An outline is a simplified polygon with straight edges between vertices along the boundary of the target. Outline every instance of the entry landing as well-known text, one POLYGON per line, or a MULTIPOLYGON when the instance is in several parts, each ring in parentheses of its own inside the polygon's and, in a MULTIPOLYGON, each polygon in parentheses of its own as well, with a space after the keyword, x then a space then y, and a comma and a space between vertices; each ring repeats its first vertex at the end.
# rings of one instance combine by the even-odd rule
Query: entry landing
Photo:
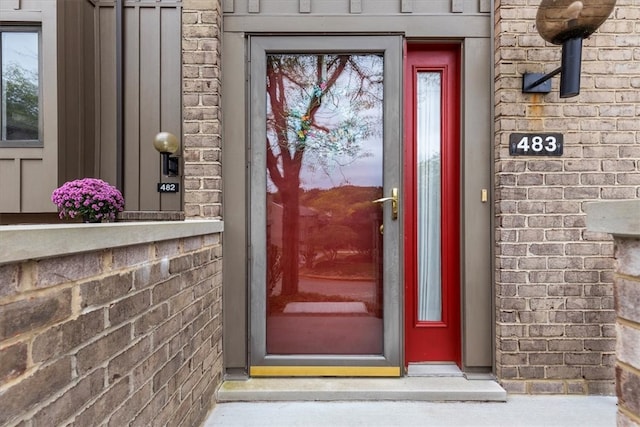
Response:
POLYGON ((462 376, 440 377, 427 376, 425 377, 376 378, 252 378, 245 380, 226 380, 216 394, 217 402, 261 401, 374 401, 378 400, 399 401, 507 401, 507 393, 495 380, 486 378, 472 379, 462 376))

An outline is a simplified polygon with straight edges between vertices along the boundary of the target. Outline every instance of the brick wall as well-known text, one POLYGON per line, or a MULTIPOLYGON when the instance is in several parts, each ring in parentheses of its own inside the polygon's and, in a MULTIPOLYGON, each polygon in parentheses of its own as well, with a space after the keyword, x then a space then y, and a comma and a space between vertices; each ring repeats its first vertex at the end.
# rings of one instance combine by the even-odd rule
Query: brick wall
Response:
POLYGON ((152 425, 191 426, 200 424, 213 404, 214 393, 221 380, 222 365, 221 284, 221 258, 220 233, 164 241, 0 265, 0 425, 14 426, 91 425, 152 425))
POLYGON ((220 99, 221 91, 220 62, 221 50, 220 46, 222 13, 219 0, 183 0, 183 10, 182 14, 183 34, 182 46, 183 56, 183 100, 184 207, 185 217, 221 218, 221 118, 220 99))
POLYGON ((616 372, 616 389, 619 403, 618 410, 618 425, 627 426, 640 425, 640 235, 634 238, 616 238, 616 251, 617 266, 615 278, 615 293, 617 316, 617 340, 616 353, 617 357, 616 372))
POLYGON ((640 198, 636 200, 590 203, 586 206, 587 214, 587 226, 589 230, 610 233, 614 236, 616 264, 614 278, 614 291, 616 315, 616 392, 618 399, 618 426, 640 426, 640 214, 640 198))
POLYGON ((560 65, 561 48, 544 42, 535 29, 535 16, 539 1, 519 0, 496 0, 495 39, 496 107, 495 172, 496 254, 496 374, 507 391, 518 393, 572 393, 611 394, 614 390, 615 315, 613 301, 613 244, 608 234, 591 232, 585 229, 584 203, 593 200, 640 198, 640 122, 636 117, 640 110, 640 58, 637 47, 640 43, 640 6, 635 0, 619 0, 612 16, 599 31, 584 41, 581 92, 576 98, 559 99, 559 77, 553 78, 553 91, 546 95, 521 94, 523 72, 549 72, 560 65), (508 151, 509 134, 514 132, 559 132, 565 135, 565 148, 563 157, 511 157, 508 151))

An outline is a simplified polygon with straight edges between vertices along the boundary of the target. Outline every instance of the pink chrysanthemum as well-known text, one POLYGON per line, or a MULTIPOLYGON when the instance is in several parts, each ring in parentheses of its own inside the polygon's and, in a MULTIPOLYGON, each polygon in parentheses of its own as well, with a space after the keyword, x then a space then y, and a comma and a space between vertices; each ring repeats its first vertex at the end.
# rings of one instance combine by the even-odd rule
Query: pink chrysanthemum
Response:
POLYGON ((115 187, 100 179, 92 178, 85 178, 67 182, 55 190, 52 194, 51 200, 58 207, 60 218, 81 216, 85 216, 91 221, 106 219, 113 221, 116 217, 116 214, 124 209, 124 200, 120 191, 115 187))

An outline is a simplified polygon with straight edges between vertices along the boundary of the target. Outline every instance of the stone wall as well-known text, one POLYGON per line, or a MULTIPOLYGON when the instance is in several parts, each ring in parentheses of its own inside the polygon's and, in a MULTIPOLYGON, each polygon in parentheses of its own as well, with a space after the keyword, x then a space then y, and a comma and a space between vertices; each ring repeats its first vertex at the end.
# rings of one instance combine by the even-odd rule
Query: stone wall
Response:
POLYGON ((511 393, 571 393, 610 394, 614 392, 615 318, 613 292, 613 242, 608 234, 586 231, 584 205, 586 201, 640 198, 640 122, 637 117, 640 100, 640 58, 637 47, 640 42, 640 6, 635 0, 619 0, 611 17, 594 35, 584 41, 581 92, 576 98, 559 99, 559 77, 553 78, 553 91, 548 94, 522 94, 521 89, 523 72, 549 72, 560 65, 561 48, 544 42, 535 30, 535 17, 539 1, 500 0, 495 2, 495 129, 496 319, 496 373, 503 386, 511 393), (558 132, 564 135, 564 154, 560 157, 510 157, 508 147, 509 135, 516 132, 558 132))
MULTIPOLYGON (((221 232, 115 247, 67 254, 63 253, 44 258, 5 262, 7 258, 22 250, 17 244, 13 251, 0 251, 0 420, 0 425, 14 426, 91 425, 152 425, 191 426, 200 424, 213 405, 214 393, 222 379, 221 232)), ((63 230, 72 240, 81 233, 90 241, 96 242, 89 233, 103 231, 113 237, 124 224, 98 225, 78 225, 92 228, 63 230)), ((19 230, 16 238, 33 234, 37 242, 52 231, 19 230)), ((137 233, 147 234, 137 226, 126 228, 123 239, 137 233)), ((0 230, 3 243, 11 244, 10 228, 0 230)), ((164 224, 164 230, 174 231, 180 225, 164 224)), ((152 225, 160 235, 161 226, 152 225)))

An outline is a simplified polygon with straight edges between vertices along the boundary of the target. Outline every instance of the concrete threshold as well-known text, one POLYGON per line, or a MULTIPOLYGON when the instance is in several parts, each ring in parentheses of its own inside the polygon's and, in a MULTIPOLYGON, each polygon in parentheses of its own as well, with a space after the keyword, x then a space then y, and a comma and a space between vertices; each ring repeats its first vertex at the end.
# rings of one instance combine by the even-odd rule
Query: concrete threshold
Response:
POLYGON ((496 381, 489 379, 478 379, 470 380, 464 377, 403 377, 399 378, 251 378, 247 380, 226 380, 221 386, 216 396, 218 402, 275 401, 473 401, 490 401, 503 402, 507 400, 507 393, 496 381))

